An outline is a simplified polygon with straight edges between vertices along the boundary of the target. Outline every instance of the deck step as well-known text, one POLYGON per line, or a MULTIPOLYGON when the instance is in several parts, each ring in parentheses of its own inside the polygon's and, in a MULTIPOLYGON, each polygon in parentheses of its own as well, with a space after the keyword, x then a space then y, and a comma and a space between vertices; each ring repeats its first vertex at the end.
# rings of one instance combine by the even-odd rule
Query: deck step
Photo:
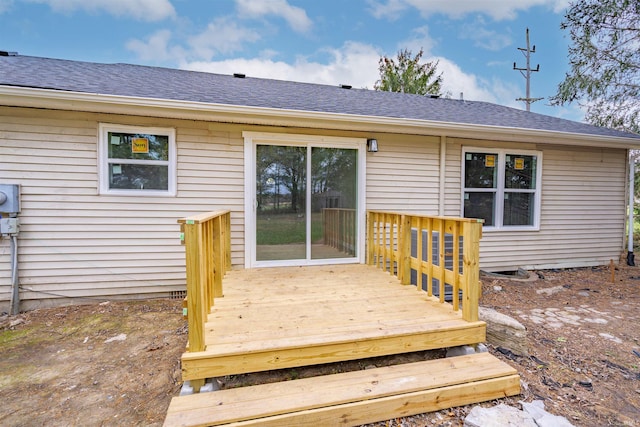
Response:
POLYGON ((520 381, 516 370, 488 353, 468 355, 295 380, 175 397, 171 400, 164 426, 281 426, 285 425, 306 426, 354 426, 399 417, 434 411, 446 408, 490 400, 520 394, 520 381))

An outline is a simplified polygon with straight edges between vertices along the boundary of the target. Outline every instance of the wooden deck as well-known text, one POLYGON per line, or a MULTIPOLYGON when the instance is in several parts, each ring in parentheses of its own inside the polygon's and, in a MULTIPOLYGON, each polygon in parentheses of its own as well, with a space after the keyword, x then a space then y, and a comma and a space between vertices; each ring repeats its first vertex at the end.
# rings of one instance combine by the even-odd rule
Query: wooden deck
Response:
MULTIPOLYGON (((367 216, 367 265, 357 264, 231 270, 229 212, 212 212, 181 220, 186 250, 187 280, 187 310, 189 321, 189 345, 182 357, 182 377, 198 392, 206 379, 237 374, 306 366, 475 344, 485 341, 486 325, 478 319, 480 222, 467 219, 430 217, 384 212, 369 212, 367 216), (444 299, 447 287, 455 298, 449 303, 444 299)), ((242 425, 278 426, 283 425, 355 425, 519 394, 519 379, 515 370, 489 354, 484 353, 270 384, 177 397, 170 403, 165 426, 242 425)))
POLYGON ((478 343, 485 341, 485 323, 480 321, 472 322, 463 321, 460 312, 454 312, 451 305, 445 304, 410 285, 401 285, 395 276, 371 266, 355 264, 325 266, 274 268, 230 271, 225 279, 224 298, 217 298, 205 325, 205 350, 200 352, 186 352, 182 359, 183 379, 187 380, 324 363, 478 343))

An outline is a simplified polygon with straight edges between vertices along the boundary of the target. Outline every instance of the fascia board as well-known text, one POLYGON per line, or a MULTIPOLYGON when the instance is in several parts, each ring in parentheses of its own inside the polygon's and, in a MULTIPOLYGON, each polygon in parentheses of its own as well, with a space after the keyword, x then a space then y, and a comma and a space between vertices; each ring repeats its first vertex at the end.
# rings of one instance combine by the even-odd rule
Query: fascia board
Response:
POLYGON ((121 114, 259 125, 315 128, 322 129, 359 131, 371 133, 393 133, 478 139, 499 141, 528 142, 540 144, 555 144, 613 148, 640 149, 640 138, 626 137, 616 137, 543 130, 411 119, 282 109, 161 99, 64 91, 45 89, 17 87, 0 85, 0 105, 117 114, 121 114))

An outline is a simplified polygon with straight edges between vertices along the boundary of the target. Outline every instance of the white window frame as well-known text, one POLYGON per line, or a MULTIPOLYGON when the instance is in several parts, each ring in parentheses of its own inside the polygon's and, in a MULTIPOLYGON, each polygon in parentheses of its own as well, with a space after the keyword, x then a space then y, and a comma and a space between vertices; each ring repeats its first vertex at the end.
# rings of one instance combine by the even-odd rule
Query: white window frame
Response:
MULTIPOLYGON (((366 203, 366 138, 339 137, 302 134, 290 134, 263 132, 243 131, 245 160, 245 268, 332 264, 355 263, 365 263, 366 203), (358 240, 356 255, 352 258, 328 259, 318 259, 271 261, 256 261, 256 233, 257 201, 255 184, 256 180, 256 148, 258 144, 275 145, 337 148, 358 149, 358 189, 357 202, 358 210, 357 214, 358 240)), ((311 186, 307 184, 307 200, 311 199, 311 186)), ((310 170, 310 157, 307 166, 310 170)), ((307 235, 310 235, 310 229, 307 229, 307 235)), ((307 247, 307 253, 310 253, 310 247, 307 247)))
POLYGON ((540 227, 540 221, 542 185, 542 168, 543 154, 541 151, 529 150, 523 150, 516 148, 501 148, 463 147, 461 161, 461 198, 460 215, 464 218, 464 211, 465 193, 470 192, 492 192, 496 193, 495 206, 494 226, 484 226, 482 230, 489 231, 539 231, 540 227), (504 194, 511 191, 505 189, 504 178, 505 180, 506 154, 515 155, 519 155, 536 156, 536 178, 535 189, 526 191, 519 190, 511 192, 534 193, 534 198, 533 225, 529 225, 525 226, 521 225, 503 225, 504 219, 504 194), (465 187, 466 177, 466 170, 465 161, 467 153, 477 153, 496 154, 498 157, 496 164, 498 168, 496 188, 489 189, 475 188, 469 188, 465 187))
POLYGON ((99 194, 108 195, 139 196, 176 196, 176 180, 177 156, 175 132, 175 128, 149 127, 113 124, 99 123, 99 129, 98 146, 99 194), (164 135, 168 136, 169 161, 157 160, 110 159, 108 155, 108 132, 157 135, 164 135), (168 190, 115 189, 109 188, 109 163, 128 164, 165 165, 168 169, 168 190))

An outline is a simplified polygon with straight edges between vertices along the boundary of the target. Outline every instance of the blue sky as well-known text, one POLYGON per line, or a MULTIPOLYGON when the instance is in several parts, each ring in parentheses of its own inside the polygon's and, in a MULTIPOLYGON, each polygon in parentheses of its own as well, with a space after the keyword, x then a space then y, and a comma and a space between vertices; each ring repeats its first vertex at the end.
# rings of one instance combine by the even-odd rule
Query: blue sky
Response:
MULTIPOLYGON (((524 103, 515 100, 525 95, 525 78, 512 68, 515 61, 519 67, 525 67, 525 56, 516 48, 525 46, 525 29, 529 27, 531 41, 536 47, 531 66, 540 65, 540 72, 532 74, 531 96, 546 98, 553 95, 568 68, 568 35, 559 28, 569 0, 197 0, 0 0, 0 49, 27 55, 100 62, 120 62, 196 70, 228 74, 239 72, 248 76, 372 88, 378 77, 378 59, 383 55, 394 57, 400 49, 408 48, 415 54, 423 47, 426 61, 437 60, 444 79, 444 89, 457 99, 462 91, 465 99, 492 102, 524 109, 524 103)), ((543 100, 532 105, 532 111, 582 121, 583 113, 577 106, 553 107, 543 100)))

